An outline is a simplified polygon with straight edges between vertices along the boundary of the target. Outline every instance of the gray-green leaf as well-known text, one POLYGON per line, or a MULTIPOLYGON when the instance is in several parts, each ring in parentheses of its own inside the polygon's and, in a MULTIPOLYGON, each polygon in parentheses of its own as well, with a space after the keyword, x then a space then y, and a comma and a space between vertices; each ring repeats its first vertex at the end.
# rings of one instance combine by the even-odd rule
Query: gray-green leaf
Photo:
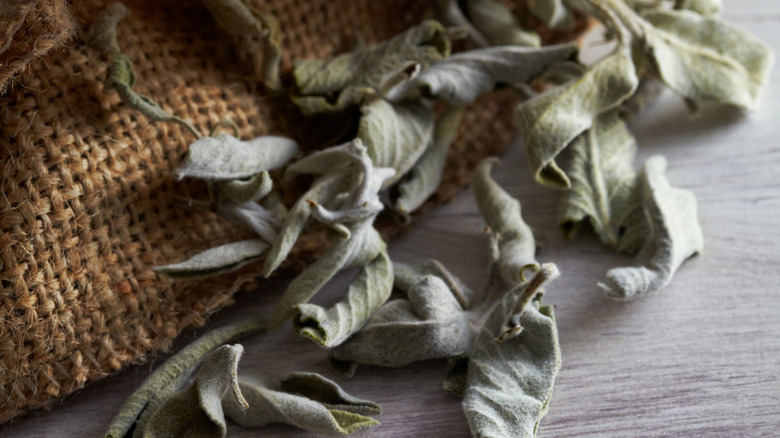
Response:
POLYGON ((231 200, 237 203, 242 203, 258 201, 270 193, 273 188, 273 182, 267 171, 263 171, 252 176, 246 178, 217 181, 216 185, 221 193, 231 200))
POLYGON ((441 278, 429 275, 424 277, 407 291, 407 299, 399 299, 388 302, 378 310, 364 328, 332 351, 329 359, 334 367, 349 375, 354 372, 354 363, 363 363, 389 367, 397 367, 421 360, 448 357, 463 353, 468 350, 471 340, 471 330, 468 317, 447 285, 441 278))
POLYGON ((386 41, 355 52, 340 55, 330 60, 311 59, 297 62, 293 72, 300 96, 293 98, 305 115, 323 111, 337 111, 352 105, 360 104, 368 93, 378 90, 381 81, 384 76, 401 68, 411 62, 418 62, 425 65, 450 55, 450 44, 446 30, 440 23, 431 20, 422 23, 386 41))
POLYGON ((523 29, 510 9, 501 0, 467 0, 467 7, 468 17, 474 26, 491 44, 496 46, 513 45, 539 47, 541 42, 540 37, 534 32, 523 29))
POLYGON ((473 291, 457 277, 452 274, 444 265, 437 260, 433 259, 422 259, 409 264, 398 262, 393 262, 394 276, 394 287, 400 290, 405 291, 409 290, 413 285, 419 282, 426 276, 434 276, 443 280, 454 296, 462 308, 466 309, 470 307, 472 299, 474 295, 473 291))
POLYGON ((721 0, 676 0, 675 5, 676 9, 685 9, 690 10, 705 16, 717 16, 721 12, 723 5, 721 0))
POLYGON ((239 204, 233 202, 221 204, 217 207, 217 214, 230 221, 253 231, 265 241, 271 244, 275 242, 277 237, 277 233, 278 221, 272 212, 254 202, 247 202, 239 204))
POLYGON ((382 250, 370 263, 363 267, 358 275, 350 285, 345 297, 329 309, 316 305, 304 303, 297 306, 293 320, 294 329, 301 335, 310 338, 324 347, 334 347, 340 344, 364 326, 374 312, 387 301, 392 291, 393 285, 393 267, 385 250, 382 250))
POLYGON ((572 30, 575 24, 573 13, 565 3, 565 0, 534 0, 529 3, 529 11, 540 20, 548 27, 552 29, 567 30, 572 30))
POLYGON ((249 405, 249 409, 243 410, 235 400, 226 397, 223 407, 228 417, 239 425, 246 427, 260 427, 272 423, 280 423, 289 424, 319 434, 334 436, 349 434, 379 424, 379 422, 360 413, 367 411, 371 413, 380 411, 376 404, 351 396, 340 389, 336 383, 315 374, 290 376, 283 381, 281 389, 277 389, 278 385, 274 385, 263 375, 241 376, 239 385, 249 405))
POLYGON ((433 138, 433 144, 424 153, 409 173, 409 178, 399 183, 399 197, 396 202, 396 208, 399 212, 408 214, 416 210, 437 190, 442 180, 447 154, 455 136, 463 114, 463 107, 449 107, 436 122, 433 138))
POLYGON ((393 184, 405 174, 418 160, 432 142, 435 123, 435 119, 431 105, 427 102, 421 101, 406 102, 395 104, 379 99, 363 107, 357 136, 367 148, 369 156, 376 167, 389 167, 395 170, 395 176, 386 180, 382 187, 386 187, 393 184))
POLYGON ((638 84, 638 80, 629 48, 620 44, 617 49, 593 65, 583 76, 564 85, 550 90, 519 105, 515 112, 515 123, 523 129, 528 156, 537 181, 545 185, 561 188, 570 188, 569 178, 556 164, 555 159, 577 136, 591 127, 597 116, 617 106, 634 92, 638 84))
POLYGON ((638 217, 631 212, 641 208, 641 201, 636 190, 636 176, 631 163, 636 153, 636 141, 619 115, 616 109, 599 116, 591 129, 579 136, 572 145, 573 155, 567 172, 572 182, 571 189, 564 194, 559 215, 559 223, 566 237, 572 239, 578 234, 584 223, 589 223, 602 242, 611 247, 617 247, 626 229, 632 225, 626 221, 638 217))
POLYGON ((745 31, 714 17, 706 17, 691 11, 653 9, 643 12, 641 22, 648 54, 655 64, 663 81, 673 90, 681 96, 700 101, 713 101, 735 105, 748 109, 755 109, 768 83, 774 56, 767 44, 745 31))
POLYGON ((217 275, 234 271, 250 263, 258 260, 264 255, 268 248, 268 244, 262 239, 253 239, 226 244, 203 251, 180 263, 154 267, 156 272, 178 279, 189 279, 217 275))
POLYGON ((109 5, 100 13, 91 26, 88 41, 89 46, 107 56, 113 56, 121 52, 117 43, 116 27, 119 22, 130 14, 129 9, 120 2, 116 2, 109 5))
POLYGON ((190 146, 187 154, 177 170, 177 178, 191 177, 209 180, 230 180, 250 177, 262 171, 275 169, 284 165, 298 152, 297 142, 289 138, 277 136, 263 136, 247 141, 242 141, 229 134, 221 134, 215 137, 203 137, 193 142, 190 146))
POLYGON ((535 260, 536 245, 532 230, 522 219, 520 203, 500 187, 490 176, 491 168, 501 161, 493 157, 482 161, 475 170, 472 182, 472 188, 479 211, 492 231, 498 235, 499 260, 499 272, 502 279, 507 285, 513 286, 526 282, 525 273, 529 269, 535 271, 539 265, 535 260))
POLYGON ((552 392, 555 376, 560 367, 561 356, 552 306, 529 305, 518 315, 512 315, 518 292, 507 294, 488 318, 477 339, 468 366, 468 374, 463 406, 473 437, 506 437, 531 438, 535 436, 540 421, 546 412, 552 392), (516 317, 524 328, 521 335, 502 341, 497 340, 496 336, 506 319, 516 317))
POLYGON ((237 371, 238 363, 243 351, 242 345, 226 345, 217 349, 204 360, 197 379, 192 385, 183 391, 170 397, 150 418, 143 433, 144 438, 171 438, 196 436, 205 438, 212 437, 226 437, 226 422, 222 406, 223 400, 229 389, 233 392, 229 397, 233 403, 245 409, 249 406, 239 390, 237 371))
POLYGON ((525 83, 541 73, 553 63, 567 59, 577 53, 578 48, 575 42, 536 49, 527 47, 503 46, 461 52, 434 64, 409 80, 400 84, 389 91, 386 97, 393 102, 409 99, 416 99, 421 96, 445 99, 457 105, 466 105, 471 103, 482 94, 494 90, 498 84, 512 84, 525 83))
POLYGON ((691 191, 671 187, 664 173, 668 163, 663 156, 653 156, 648 159, 639 178, 643 207, 648 234, 644 244, 636 257, 634 267, 613 268, 607 272, 607 282, 598 284, 610 298, 628 300, 654 291, 668 284, 673 274, 685 260, 701 251, 703 247, 703 235, 697 217, 697 200, 691 191))

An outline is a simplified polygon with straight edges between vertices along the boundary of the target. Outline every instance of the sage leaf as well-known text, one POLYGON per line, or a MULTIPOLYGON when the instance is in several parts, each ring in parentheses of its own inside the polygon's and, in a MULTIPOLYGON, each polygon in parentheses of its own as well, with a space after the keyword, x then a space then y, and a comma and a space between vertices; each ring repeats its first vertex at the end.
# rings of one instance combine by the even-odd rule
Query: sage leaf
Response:
POLYGON ((295 331, 302 336, 310 338, 324 347, 333 347, 340 344, 365 325, 371 316, 390 296, 393 286, 393 268, 386 250, 382 250, 372 261, 362 268, 355 280, 351 283, 344 298, 330 308, 326 309, 317 305, 304 303, 296 306, 293 324, 295 331))
POLYGON ((118 46, 117 41, 116 27, 120 21, 127 17, 130 13, 129 9, 120 2, 116 2, 107 6, 97 17, 90 28, 89 36, 87 42, 90 47, 98 51, 105 56, 113 56, 121 52, 118 46))
POLYGON ((285 423, 314 433, 332 436, 349 434, 379 424, 379 422, 360 413, 368 409, 374 411, 378 410, 378 406, 370 402, 353 397, 345 393, 333 382, 322 377, 296 376, 288 378, 281 389, 263 375, 242 375, 239 380, 239 386, 249 405, 245 411, 233 398, 225 398, 223 405, 226 415, 232 420, 243 427, 261 427, 271 423, 285 423))
POLYGON ((333 173, 324 175, 313 183, 310 189, 298 199, 286 216, 265 260, 263 268, 263 275, 267 278, 281 265, 297 241, 311 215, 312 201, 319 204, 329 202, 337 194, 345 190, 344 183, 348 182, 343 173, 333 173))
POLYGON ((122 406, 119 412, 114 418, 104 436, 108 438, 123 438, 138 420, 145 408, 161 405, 160 401, 165 400, 177 391, 207 354, 216 347, 230 341, 265 329, 266 325, 265 320, 260 318, 248 318, 211 331, 188 345, 170 358, 153 372, 122 406))
POLYGON ((267 33, 263 40, 264 46, 262 70, 264 83, 268 89, 280 92, 283 88, 280 75, 280 68, 282 57, 281 45, 283 36, 278 19, 274 16, 270 14, 264 14, 262 19, 267 29, 267 33))
POLYGON ((541 43, 540 37, 536 33, 523 29, 510 9, 501 0, 467 0, 467 16, 476 29, 494 46, 518 45, 522 46, 539 47, 541 43))
POLYGON ((522 219, 520 203, 501 188, 490 176, 491 169, 501 161, 496 158, 487 158, 477 165, 472 182, 472 188, 478 209, 490 228, 498 237, 499 258, 498 263, 500 276, 506 284, 512 286, 526 282, 525 274, 527 270, 535 271, 539 266, 535 259, 536 245, 532 230, 522 219))
POLYGON ((443 280, 462 308, 466 309, 470 307, 472 299, 474 295, 473 291, 457 277, 450 272, 444 265, 437 260, 433 259, 422 259, 409 264, 398 262, 393 262, 394 278, 394 287, 402 291, 407 291, 415 284, 419 282, 426 276, 434 276, 443 280))
POLYGON ((270 245, 276 241, 277 235, 277 229, 279 225, 276 218, 272 212, 254 202, 239 203, 221 203, 217 208, 217 214, 222 217, 236 224, 251 230, 254 232, 270 245))
POLYGON ((477 46, 481 48, 490 46, 490 42, 480 33, 466 17, 463 10, 460 6, 458 0, 436 0, 435 16, 446 25, 450 27, 455 27, 467 30, 469 40, 477 46))
POLYGON ((530 2, 528 7, 530 12, 547 26, 552 29, 565 30, 569 30, 573 29, 575 25, 573 13, 565 3, 565 0, 535 0, 530 2))
POLYGON ((263 171, 246 178, 225 180, 217 181, 216 185, 221 193, 234 202, 239 204, 244 203, 258 201, 270 193, 273 188, 273 182, 267 171, 263 171))
POLYGON ((472 435, 476 437, 508 437, 531 438, 535 436, 540 421, 546 412, 552 393, 555 376, 560 368, 561 358, 556 325, 552 305, 540 306, 535 299, 532 305, 525 306, 521 313, 515 313, 517 296, 521 291, 506 294, 489 316, 477 338, 469 361, 466 388, 462 404, 472 435), (522 334, 502 341, 495 338, 507 319, 517 319, 524 329, 522 334))
POLYGON ((268 245, 264 240, 254 239, 225 244, 201 252, 184 261, 179 263, 155 267, 155 272, 179 279, 190 279, 217 275, 234 271, 250 263, 259 260, 268 249, 268 245))
POLYGON ((367 148, 368 154, 375 167, 388 167, 395 170, 395 176, 384 181, 383 188, 391 185, 403 176, 418 160, 432 142, 435 123, 435 119, 431 105, 427 102, 421 101, 406 102, 394 104, 381 99, 364 106, 361 110, 363 114, 360 120, 357 136, 367 148))
POLYGON ((293 73, 300 95, 293 98, 304 114, 309 115, 317 112, 342 110, 350 106, 361 104, 366 95, 376 91, 385 76, 402 68, 410 62, 418 62, 425 66, 450 54, 450 42, 445 28, 439 22, 428 20, 388 40, 354 52, 340 55, 330 60, 315 59, 299 61, 295 64, 293 73))
POLYGON ((444 99, 458 105, 466 105, 471 103, 482 94, 494 90, 498 84, 508 84, 525 83, 541 73, 553 63, 567 59, 577 53, 578 49, 576 43, 568 43, 538 49, 514 46, 502 46, 461 52, 434 64, 411 79, 398 85, 389 91, 386 98, 395 102, 407 99, 416 99, 422 96, 444 99))
POLYGON ((340 270, 356 266, 363 266, 375 258, 386 247, 379 233, 371 226, 372 219, 352 227, 350 237, 338 239, 325 253, 301 273, 291 282, 278 302, 269 321, 269 328, 275 328, 294 312, 295 307, 306 302, 312 297, 340 270))
POLYGON ((751 110, 756 109, 768 81, 774 58, 772 51, 767 44, 745 31, 714 17, 706 17, 691 11, 651 9, 643 12, 640 20, 648 55, 653 61, 663 81, 679 95, 698 101, 713 101, 734 105, 751 110))
POLYGON ((636 176, 631 163, 636 153, 636 141, 615 109, 599 116, 591 129, 580 135, 572 144, 572 157, 567 173, 571 177, 572 187, 563 195, 559 218, 559 223, 566 237, 572 239, 577 235, 585 222, 590 224, 602 243, 613 248, 617 247, 631 220, 642 219, 641 215, 632 215, 634 211, 641 210, 641 204, 636 189, 636 176))
POLYGON ((413 212, 423 204, 438 188, 441 183, 448 152, 457 132, 463 113, 463 107, 450 105, 436 122, 433 137, 433 142, 410 171, 408 179, 401 182, 398 187, 399 196, 396 202, 396 211, 407 214, 413 212))
POLYGON ((289 138, 277 136, 263 136, 247 141, 242 141, 229 134, 221 134, 215 137, 202 137, 191 144, 185 157, 177 170, 178 179, 189 177, 210 180, 232 180, 250 177, 265 170, 273 170, 286 164, 298 151, 297 143, 289 138))
POLYGON ((565 148, 580 134, 590 128, 597 116, 617 106, 634 92, 639 83, 629 49, 624 45, 620 45, 614 51, 597 62, 581 77, 564 85, 545 92, 519 105, 515 112, 515 122, 523 131, 528 155, 536 180, 544 185, 561 188, 570 188, 569 177, 558 167, 555 160, 559 153, 565 148))
POLYGON ((222 406, 223 400, 229 389, 232 393, 230 398, 245 409, 249 407, 239 388, 237 370, 239 360, 243 352, 242 345, 226 345, 217 349, 204 360, 196 381, 189 387, 183 391, 170 397, 150 418, 143 433, 144 438, 183 437, 195 436, 202 437, 217 437, 222 438, 226 436, 226 422, 222 406))
POLYGON ((210 12, 215 21, 226 31, 230 34, 235 36, 252 35, 262 35, 264 32, 264 26, 242 0, 200 0, 210 12))
POLYGON ((623 300, 629 300, 656 290, 668 284, 674 273, 685 260, 701 251, 703 247, 703 234, 697 219, 697 202, 695 196, 689 191, 672 187, 664 174, 667 164, 666 159, 661 156, 654 156, 647 159, 639 179, 643 207, 648 234, 642 247, 636 257, 635 266, 614 268, 607 272, 607 281, 599 284, 608 297, 623 300))
POLYGON ((462 308, 448 286, 441 278, 434 276, 425 276, 407 291, 407 298, 390 301, 378 309, 363 329, 332 350, 329 359, 334 368, 350 375, 354 372, 354 363, 362 363, 388 367, 400 367, 416 361, 453 356, 467 351, 471 341, 471 332, 468 315, 462 308))

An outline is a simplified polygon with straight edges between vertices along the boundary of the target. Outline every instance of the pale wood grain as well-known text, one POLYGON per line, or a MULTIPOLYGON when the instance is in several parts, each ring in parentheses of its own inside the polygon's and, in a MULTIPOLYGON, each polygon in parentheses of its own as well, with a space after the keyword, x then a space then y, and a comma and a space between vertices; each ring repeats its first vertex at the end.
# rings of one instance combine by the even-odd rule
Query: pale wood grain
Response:
MULTIPOLYGON (((527 169, 521 144, 515 144, 496 171, 496 179, 521 201, 527 222, 545 239, 539 260, 557 262, 564 276, 549 287, 545 300, 556 305, 563 361, 548 415, 542 422, 539 437, 609 437, 682 436, 755 437, 780 435, 780 168, 780 69, 774 68, 772 84, 759 113, 745 115, 727 108, 705 107, 701 117, 692 120, 679 100, 669 94, 632 126, 640 144, 640 160, 658 152, 669 157, 669 178, 674 185, 692 190, 699 199, 699 213, 706 239, 704 253, 686 263, 665 290, 627 304, 605 300, 595 286, 610 267, 631 262, 599 246, 594 236, 583 236, 573 243, 564 241, 556 226, 559 193, 536 185, 527 169)), ((348 391, 382 404, 381 426, 360 435, 366 437, 469 437, 469 431, 458 400, 440 391, 445 361, 429 361, 400 369, 361 366, 353 379, 340 380, 348 391)), ((481 233, 484 225, 468 192, 422 220, 407 236, 390 246, 394 260, 437 257, 472 287, 481 288, 486 269, 486 237, 481 233)), ((0 431, 3 437, 52 436, 99 436, 128 395, 160 360, 130 369, 97 383, 48 411, 34 412, 0 431)), ((275 334, 255 336, 243 342, 247 352, 240 367, 261 369, 274 376, 296 370, 316 371, 334 377, 323 360, 327 352, 298 337, 286 325, 275 334)), ((751 30, 780 51, 780 1, 727 1, 726 17, 751 30)), ((238 296, 239 305, 214 316, 208 326, 217 326, 249 314, 268 313, 286 285, 281 278, 267 284, 262 291, 238 296)), ((230 427, 229 436, 312 436, 286 426, 272 426, 259 431, 230 427)), ((332 302, 341 291, 335 284, 315 302, 332 302)), ((196 336, 187 332, 177 344, 181 346, 196 336)), ((349 275, 339 277, 342 288, 349 275)))

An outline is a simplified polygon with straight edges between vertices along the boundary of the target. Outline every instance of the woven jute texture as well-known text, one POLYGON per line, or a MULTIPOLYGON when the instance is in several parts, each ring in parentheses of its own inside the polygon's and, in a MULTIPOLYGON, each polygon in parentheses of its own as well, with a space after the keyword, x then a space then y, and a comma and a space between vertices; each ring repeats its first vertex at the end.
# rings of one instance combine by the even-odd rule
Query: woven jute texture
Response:
MULTIPOLYGON (((205 187, 175 180, 172 170, 194 137, 176 124, 155 123, 122 104, 118 95, 104 86, 108 61, 78 38, 67 40, 73 26, 82 38, 105 3, 98 0, 84 0, 63 9, 63 2, 37 2, 16 30, 33 39, 35 50, 65 45, 34 61, 43 52, 35 52, 5 95, 0 98, 0 165, 2 170, 0 208, 0 422, 41 406, 167 347, 183 328, 202 325, 209 314, 230 303, 233 292, 257 278, 258 263, 237 272, 206 280, 176 282, 153 273, 152 266, 176 262, 215 245, 249 236, 206 209, 192 208, 180 199, 208 199, 205 187), (55 38, 28 30, 60 23, 55 38)), ((261 44, 250 38, 233 38, 220 30, 200 2, 127 1, 132 14, 118 24, 119 47, 131 60, 138 77, 134 90, 155 100, 168 112, 191 122, 204 133, 226 118, 237 123, 242 139, 275 133, 294 137, 306 149, 317 148, 330 133, 328 120, 304 120, 285 99, 262 93, 254 70, 261 44)), ((276 0, 252 3, 258 10, 276 15, 283 29, 284 69, 289 69, 292 59, 327 56, 390 37, 429 16, 429 2, 421 0, 276 0)), ((513 136, 510 117, 516 98, 508 91, 481 99, 470 107, 450 156, 443 186, 428 205, 447 201, 468 179, 471 168, 484 156, 497 153, 513 136)), ((299 243, 290 266, 300 268, 326 245, 322 235, 315 234, 299 243)), ((401 230, 399 222, 385 217, 380 223, 387 238, 401 230)))

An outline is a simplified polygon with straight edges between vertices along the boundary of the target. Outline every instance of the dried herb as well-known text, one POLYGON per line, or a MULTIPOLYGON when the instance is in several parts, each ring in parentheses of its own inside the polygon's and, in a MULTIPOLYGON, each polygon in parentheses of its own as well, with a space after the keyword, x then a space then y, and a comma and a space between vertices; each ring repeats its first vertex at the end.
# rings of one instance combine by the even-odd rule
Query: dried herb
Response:
POLYGON ((217 23, 226 31, 231 34, 236 36, 251 35, 262 35, 265 30, 263 25, 242 0, 200 0, 207 8, 217 23))
POLYGON ((332 351, 329 358, 334 368, 343 374, 350 375, 354 373, 356 363, 361 363, 392 367, 403 366, 416 361, 453 356, 465 352, 469 347, 471 340, 471 333, 468 316, 446 283, 438 276, 426 275, 406 291, 407 298, 390 301, 376 311, 364 328, 332 351))
POLYGON ((705 16, 717 16, 721 11, 723 6, 722 4, 722 0, 675 0, 675 9, 685 9, 690 10, 705 16))
POLYGON ((435 21, 427 21, 384 42, 350 53, 340 55, 330 60, 311 59, 297 62, 293 71, 299 94, 293 99, 305 115, 328 111, 339 111, 348 107, 361 104, 366 96, 374 93, 379 89, 381 81, 386 75, 404 68, 412 61, 426 65, 449 55, 450 45, 446 30, 442 25, 435 21))
MULTIPOLYGON (((539 286, 534 278, 525 290, 517 290, 506 294, 490 315, 480 332, 470 355, 463 406, 473 437, 534 437, 540 421, 547 410, 552 391, 555 376, 560 367, 561 356, 552 306, 541 306, 538 299, 518 311, 517 301, 528 295, 528 290, 539 286), (524 330, 512 337, 502 337, 507 320, 517 321, 524 330)), ((549 265, 545 265, 536 276, 548 274, 549 265)))
POLYGON ((554 187, 565 188, 570 187, 569 177, 558 167, 555 161, 558 154, 583 132, 590 129, 598 115, 614 108, 630 96, 636 89, 638 82, 629 48, 625 45, 620 45, 611 54, 598 61, 582 77, 543 93, 521 104, 515 112, 515 121, 523 131, 528 155, 536 180, 542 184, 554 187))
POLYGON ((540 47, 540 37, 534 32, 523 29, 510 9, 501 0, 466 0, 467 16, 476 29, 483 35, 485 39, 495 46, 515 45, 536 47, 540 47))
POLYGON ((220 192, 235 203, 244 203, 258 201, 270 193, 273 188, 273 182, 267 171, 263 171, 245 178, 224 180, 217 181, 216 185, 220 192))
POLYGON ((248 318, 214 330, 195 341, 170 358, 153 372, 122 406, 119 413, 112 421, 105 435, 106 438, 122 438, 133 426, 148 406, 158 406, 176 391, 188 378, 194 369, 209 351, 224 343, 265 329, 265 320, 260 318, 248 318))
POLYGON ((184 261, 179 263, 155 267, 156 272, 178 279, 190 279, 217 275, 234 271, 252 262, 260 260, 267 250, 269 245, 263 240, 256 239, 230 243, 212 248, 201 252, 184 261))
POLYGON ((472 183, 474 198, 481 213, 491 230, 496 233, 499 253, 499 272, 502 279, 507 285, 515 285, 527 282, 525 275, 526 270, 536 271, 539 265, 535 259, 536 245, 532 230, 522 219, 520 203, 503 190, 490 176, 491 168, 500 162, 497 158, 489 158, 484 160, 477 166, 472 183))
POLYGON ((229 202, 218 205, 216 212, 222 217, 228 220, 251 230, 269 244, 275 243, 278 234, 279 222, 273 212, 266 209, 254 202, 238 203, 229 202))
POLYGON ((122 53, 117 43, 116 27, 120 21, 127 17, 130 13, 129 9, 120 2, 115 2, 105 8, 97 17, 91 26, 87 44, 92 48, 107 56, 113 56, 122 53))
POLYGON ((457 277, 450 272, 444 265, 437 260, 433 259, 422 259, 411 264, 407 264, 399 262, 393 262, 394 274, 394 287, 400 290, 405 291, 409 290, 413 285, 419 282, 426 276, 434 276, 440 278, 448 287, 462 308, 466 309, 470 307, 472 299, 474 295, 473 291, 457 277))
POLYGON ((598 284, 610 298, 629 300, 656 290, 668 284, 673 274, 685 260, 701 251, 703 246, 703 234, 697 219, 697 203, 693 194, 689 191, 671 187, 664 174, 667 165, 666 159, 660 156, 653 156, 647 160, 640 176, 640 187, 644 214, 648 234, 635 262, 637 266, 614 268, 607 272, 607 282, 598 284))
POLYGON ((575 24, 574 20, 574 16, 572 12, 566 4, 565 0, 535 0, 528 3, 529 11, 540 20, 548 27, 552 29, 569 30, 573 29, 575 24))
POLYGON ((242 375, 239 379, 239 386, 250 407, 245 410, 232 398, 225 398, 224 409, 228 417, 239 425, 246 427, 261 427, 271 423, 280 423, 289 424, 321 435, 341 435, 350 434, 379 424, 379 422, 363 414, 376 414, 381 412, 379 406, 369 401, 357 398, 346 393, 335 383, 319 375, 312 373, 296 373, 286 377, 280 384, 274 384, 264 376, 256 373, 252 375, 242 375))
POLYGON ((547 67, 556 62, 562 61, 576 54, 578 49, 576 44, 570 43, 535 49, 526 47, 510 46, 493 47, 459 53, 437 62, 414 77, 390 90, 386 96, 388 100, 395 101, 420 98, 420 96, 444 99, 458 105, 466 105, 472 103, 479 95, 492 91, 500 84, 514 84, 527 82, 544 71, 547 67))
MULTIPOLYGON (((615 109, 599 116, 591 129, 579 136, 573 143, 571 148, 573 155, 567 172, 572 182, 571 189, 564 194, 559 215, 559 222, 566 237, 570 239, 577 235, 584 224, 589 223, 603 244, 613 247, 627 247, 621 242, 626 231, 642 219, 640 200, 636 191, 636 176, 631 163, 636 153, 636 141, 615 109)), ((636 250, 636 245, 628 245, 636 250)))
POLYGON ((177 175, 179 179, 190 177, 214 181, 239 179, 251 177, 265 170, 273 170, 287 163, 298 151, 297 143, 289 138, 277 136, 263 136, 247 141, 242 141, 229 134, 221 134, 215 137, 202 137, 191 144, 185 157, 177 170, 177 175))

